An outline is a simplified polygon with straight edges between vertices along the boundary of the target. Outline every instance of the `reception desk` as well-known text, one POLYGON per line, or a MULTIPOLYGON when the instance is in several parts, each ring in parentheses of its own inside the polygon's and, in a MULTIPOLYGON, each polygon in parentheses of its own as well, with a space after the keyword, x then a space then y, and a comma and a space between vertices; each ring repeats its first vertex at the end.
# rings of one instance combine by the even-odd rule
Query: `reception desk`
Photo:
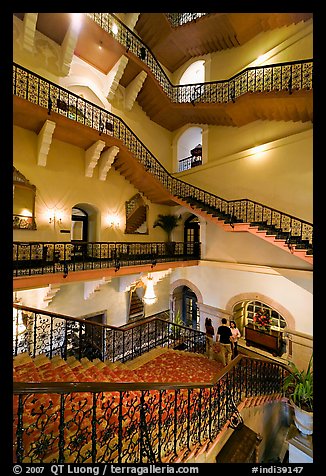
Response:
POLYGON ((245 337, 247 346, 254 345, 268 351, 272 353, 273 356, 278 356, 282 355, 282 350, 283 338, 282 340, 283 333, 279 331, 273 330, 268 330, 270 331, 260 329, 249 323, 245 328, 245 337))

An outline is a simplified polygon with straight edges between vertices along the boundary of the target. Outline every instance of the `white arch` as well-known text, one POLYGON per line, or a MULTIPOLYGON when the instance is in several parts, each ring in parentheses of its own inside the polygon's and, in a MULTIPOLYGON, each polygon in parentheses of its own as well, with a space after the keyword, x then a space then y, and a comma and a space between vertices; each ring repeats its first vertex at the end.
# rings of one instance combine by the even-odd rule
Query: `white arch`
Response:
POLYGON ((183 73, 179 81, 180 86, 181 85, 186 84, 194 84, 201 83, 205 82, 205 60, 197 60, 189 65, 183 73))
POLYGON ((64 87, 77 94, 81 96, 81 88, 83 88, 82 95, 84 98, 97 105, 104 108, 110 112, 111 110, 111 106, 107 99, 101 91, 93 82, 86 78, 79 76, 71 76, 65 80, 64 87))
POLYGON ((186 286, 190 289, 195 293, 197 299, 197 303, 203 303, 203 298, 201 293, 199 289, 190 281, 186 279, 179 279, 170 284, 170 294, 171 298, 173 298, 173 294, 175 290, 179 287, 186 286))
POLYGON ((71 210, 74 208, 79 208, 83 210, 87 213, 88 217, 88 236, 87 241, 99 241, 99 230, 101 229, 100 224, 101 216, 98 208, 91 204, 83 202, 74 204, 71 208, 71 210))
POLYGON ((190 151, 201 142, 202 147, 202 151, 203 163, 207 162, 208 146, 208 126, 199 124, 192 124, 190 125, 186 125, 179 129, 177 133, 174 135, 172 143, 173 163, 173 167, 174 171, 179 172, 179 161, 185 158, 190 156, 190 151))
POLYGON ((250 293, 242 293, 237 295, 230 298, 226 305, 226 310, 232 315, 233 310, 235 305, 241 302, 255 300, 261 301, 262 302, 274 309, 284 318, 287 324, 287 328, 295 330, 295 320, 292 314, 285 308, 281 304, 267 296, 260 293, 248 292, 250 293))

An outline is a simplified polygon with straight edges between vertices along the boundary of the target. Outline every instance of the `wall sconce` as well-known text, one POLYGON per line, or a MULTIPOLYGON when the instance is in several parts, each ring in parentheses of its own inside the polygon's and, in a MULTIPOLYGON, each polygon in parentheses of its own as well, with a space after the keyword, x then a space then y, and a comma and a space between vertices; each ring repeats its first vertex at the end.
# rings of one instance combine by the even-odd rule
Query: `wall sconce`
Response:
POLYGON ((53 224, 53 225, 55 229, 56 224, 60 226, 62 225, 62 216, 61 212, 52 211, 48 211, 47 215, 48 221, 49 224, 53 224))
POLYGON ((108 215, 107 219, 108 227, 112 229, 119 229, 119 224, 120 226, 119 219, 119 218, 113 215, 108 215))
POLYGON ((145 293, 143 297, 143 302, 144 300, 145 304, 150 305, 156 302, 157 300, 157 298, 155 294, 154 289, 153 277, 149 274, 148 275, 146 281, 146 286, 145 293))

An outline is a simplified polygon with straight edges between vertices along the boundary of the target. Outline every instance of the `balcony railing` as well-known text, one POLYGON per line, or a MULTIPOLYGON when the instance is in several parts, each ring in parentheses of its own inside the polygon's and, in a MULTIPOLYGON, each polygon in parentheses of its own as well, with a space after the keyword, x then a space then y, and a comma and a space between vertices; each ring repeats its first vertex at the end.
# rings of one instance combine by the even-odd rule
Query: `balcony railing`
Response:
POLYGON ((202 164, 202 157, 201 155, 199 156, 190 156, 180 160, 179 163, 179 172, 188 170, 192 168, 202 164))
POLYGON ((208 15, 208 13, 165 13, 165 15, 173 27, 178 27, 183 25, 189 22, 194 21, 206 15, 208 15))
POLYGON ((173 242, 173 246, 168 245, 172 243, 160 242, 81 242, 76 243, 66 242, 15 242, 13 244, 13 268, 14 276, 28 276, 52 273, 63 273, 67 274, 72 271, 92 270, 109 268, 113 268, 117 270, 121 267, 149 264, 153 266, 157 263, 194 260, 200 259, 200 243, 190 242, 173 242))
POLYGON ((266 65, 258 67, 250 67, 226 80, 212 81, 203 83, 182 85, 173 85, 152 52, 137 35, 121 22, 113 13, 87 13, 87 15, 99 25, 127 50, 142 60, 149 69, 171 102, 176 103, 224 103, 233 102, 240 96, 247 93, 260 92, 270 92, 287 91, 290 95, 294 90, 313 89, 313 59, 266 65))
MULTIPOLYGON (((239 222, 259 224, 272 228, 277 228, 281 234, 285 233, 287 237, 301 242, 312 250, 313 232, 313 225, 296 217, 257 202, 247 199, 233 200, 229 201, 185 182, 174 177, 166 170, 123 120, 117 116, 63 88, 14 63, 13 91, 14 95, 47 109, 49 114, 53 111, 70 119, 84 124, 102 134, 107 134, 121 141, 128 149, 132 155, 156 180, 162 184, 171 195, 186 201, 190 198, 194 201, 194 205, 203 206, 215 213, 219 213, 239 222)), ((290 71, 292 64, 287 64, 290 71)))

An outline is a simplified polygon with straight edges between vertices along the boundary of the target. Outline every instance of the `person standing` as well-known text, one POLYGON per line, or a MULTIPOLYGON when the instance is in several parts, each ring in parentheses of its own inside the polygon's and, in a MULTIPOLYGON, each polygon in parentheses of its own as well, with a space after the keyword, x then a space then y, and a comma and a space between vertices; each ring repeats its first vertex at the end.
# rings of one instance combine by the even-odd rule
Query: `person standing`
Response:
POLYGON ((215 331, 210 318, 206 318, 205 320, 206 340, 206 354, 207 352, 209 358, 212 358, 213 346, 213 342, 215 331))
POLYGON ((228 365, 231 359, 232 354, 231 343, 232 332, 230 327, 227 324, 227 320, 226 318, 222 318, 221 324, 218 328, 217 331, 217 335, 219 335, 219 341, 221 348, 221 352, 222 362, 224 366, 228 365))
POLYGON ((238 354, 237 346, 238 340, 241 336, 239 329, 238 329, 234 320, 231 320, 230 323, 230 327, 232 334, 231 340, 232 354, 232 358, 235 358, 238 354))

